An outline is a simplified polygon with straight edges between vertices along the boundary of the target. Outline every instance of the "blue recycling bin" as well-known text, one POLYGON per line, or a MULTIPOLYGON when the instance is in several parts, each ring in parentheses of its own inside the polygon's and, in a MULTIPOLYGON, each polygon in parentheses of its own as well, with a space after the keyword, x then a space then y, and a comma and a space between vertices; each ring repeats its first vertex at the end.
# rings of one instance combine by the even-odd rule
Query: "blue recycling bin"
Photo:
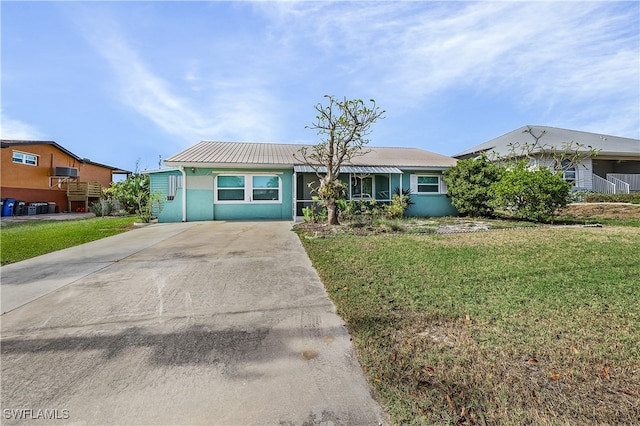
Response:
POLYGON ((6 198, 8 199, 5 199, 3 204, 2 207, 2 216, 12 216, 13 214, 13 210, 15 203, 15 199, 10 198, 6 198))

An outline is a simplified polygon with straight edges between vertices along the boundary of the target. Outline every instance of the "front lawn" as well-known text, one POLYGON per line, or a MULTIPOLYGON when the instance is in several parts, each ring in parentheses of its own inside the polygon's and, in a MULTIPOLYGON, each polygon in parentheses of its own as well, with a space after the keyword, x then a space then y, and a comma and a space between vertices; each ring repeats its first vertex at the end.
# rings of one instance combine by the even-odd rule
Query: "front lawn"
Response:
POLYGON ((635 424, 640 418, 640 231, 637 227, 604 227, 600 228, 550 227, 455 234, 389 235, 360 236, 340 234, 301 233, 301 239, 338 310, 352 334, 358 356, 379 399, 391 415, 394 424, 635 424))
POLYGON ((63 221, 36 221, 4 222, 0 228, 0 239, 1 265, 9 264, 44 254, 96 240, 120 233, 129 230, 137 218, 133 216, 129 217, 110 217, 63 221))

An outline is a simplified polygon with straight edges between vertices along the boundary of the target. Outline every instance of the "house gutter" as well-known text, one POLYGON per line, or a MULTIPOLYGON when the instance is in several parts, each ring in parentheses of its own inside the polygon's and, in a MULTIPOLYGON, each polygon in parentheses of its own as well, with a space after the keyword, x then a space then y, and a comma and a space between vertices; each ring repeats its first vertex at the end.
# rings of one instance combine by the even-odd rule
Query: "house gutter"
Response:
POLYGON ((186 222, 187 220, 187 205, 186 200, 187 190, 186 192, 187 183, 186 172, 184 166, 180 165, 179 169, 182 175, 182 179, 183 183, 182 188, 182 222, 186 222))
POLYGON ((292 184, 293 190, 293 198, 292 196, 293 201, 292 218, 294 224, 296 222, 297 212, 297 174, 294 170, 293 175, 293 180, 292 184))

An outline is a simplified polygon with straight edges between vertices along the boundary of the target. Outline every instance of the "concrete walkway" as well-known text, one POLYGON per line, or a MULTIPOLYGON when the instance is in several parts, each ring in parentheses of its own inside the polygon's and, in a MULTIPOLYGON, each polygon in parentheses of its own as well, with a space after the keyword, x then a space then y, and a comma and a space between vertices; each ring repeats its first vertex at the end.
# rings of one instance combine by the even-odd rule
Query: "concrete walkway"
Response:
POLYGON ((195 222, 185 224, 158 224, 141 227, 133 233, 129 232, 51 253, 34 258, 1 267, 1 290, 0 309, 3 314, 11 310, 21 306, 68 284, 74 283, 102 269, 178 234, 195 225, 195 222))
POLYGON ((292 424, 383 424, 388 421, 377 403, 373 400, 347 333, 299 241, 286 222, 205 222, 151 225, 119 235, 2 268, 2 326, 2 392, 3 424, 25 423, 19 417, 41 425, 43 416, 56 416, 55 424, 212 424, 217 425, 292 424))

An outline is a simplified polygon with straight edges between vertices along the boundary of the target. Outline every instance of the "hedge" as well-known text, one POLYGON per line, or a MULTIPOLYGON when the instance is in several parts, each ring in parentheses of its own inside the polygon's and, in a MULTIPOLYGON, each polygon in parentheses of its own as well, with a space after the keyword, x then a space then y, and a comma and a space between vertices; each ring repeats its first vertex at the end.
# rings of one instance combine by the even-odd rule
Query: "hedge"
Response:
POLYGON ((618 194, 591 193, 590 193, 585 195, 583 201, 592 203, 599 202, 629 203, 640 204, 640 193, 618 194))

